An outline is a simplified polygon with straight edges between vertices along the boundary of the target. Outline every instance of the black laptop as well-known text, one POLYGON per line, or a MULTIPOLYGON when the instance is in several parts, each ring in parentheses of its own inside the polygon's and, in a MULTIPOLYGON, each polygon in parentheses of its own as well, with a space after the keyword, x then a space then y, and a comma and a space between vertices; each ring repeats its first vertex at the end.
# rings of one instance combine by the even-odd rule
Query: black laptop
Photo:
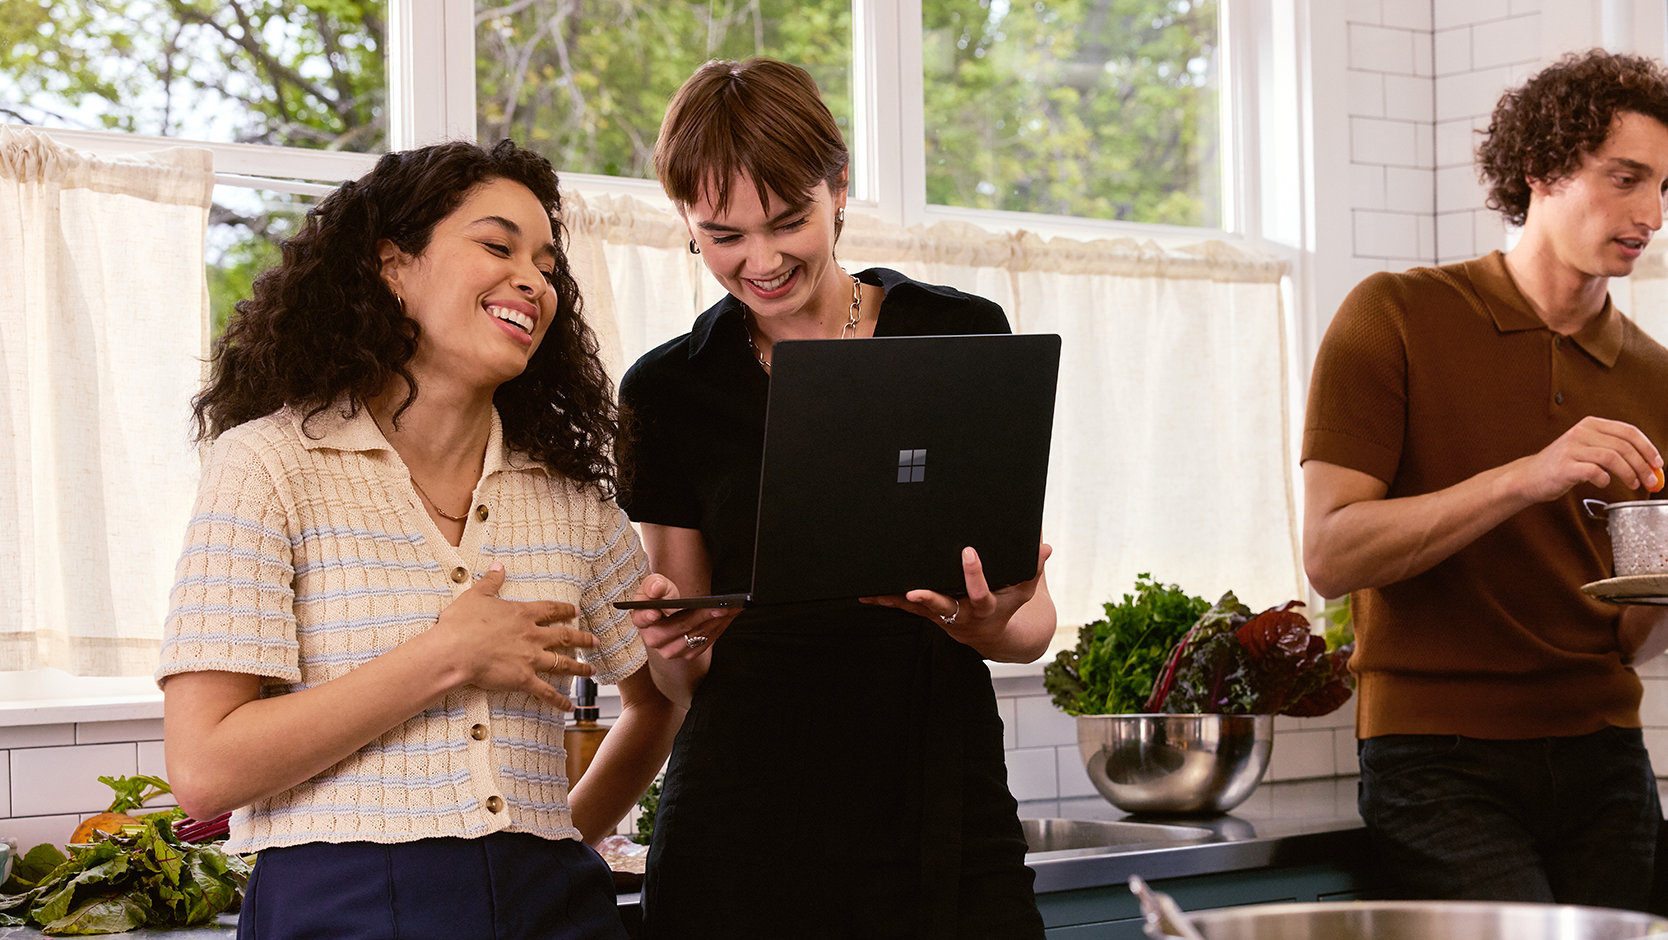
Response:
POLYGON ((616 607, 735 607, 863 597, 925 588, 952 596, 966 593, 959 552, 969 544, 977 550, 992 589, 1030 579, 1036 574, 1061 343, 1055 334, 992 334, 791 341, 775 343, 763 449, 751 591, 744 593, 616 603, 616 607))

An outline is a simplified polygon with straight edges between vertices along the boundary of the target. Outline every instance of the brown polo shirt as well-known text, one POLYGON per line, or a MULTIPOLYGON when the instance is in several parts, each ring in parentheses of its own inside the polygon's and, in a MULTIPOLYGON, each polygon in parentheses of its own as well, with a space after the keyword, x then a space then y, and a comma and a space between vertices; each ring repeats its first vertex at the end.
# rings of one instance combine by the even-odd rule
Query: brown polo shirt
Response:
MULTIPOLYGON (((1347 297, 1326 333, 1314 367, 1301 456, 1362 471, 1387 482, 1389 499, 1436 491, 1543 448, 1585 416, 1596 415, 1636 424, 1658 447, 1668 449, 1668 351, 1607 302, 1601 316, 1575 336, 1557 336, 1540 321, 1511 279, 1499 252, 1466 263, 1370 276, 1347 297)), ((1589 734, 1605 726, 1639 727, 1640 681, 1620 660, 1616 639, 1618 608, 1583 596, 1578 587, 1611 574, 1610 542, 1604 523, 1587 517, 1580 499, 1625 500, 1641 496, 1615 481, 1603 489, 1582 484, 1560 499, 1526 509, 1425 573, 1383 588, 1359 591, 1352 596, 1358 646, 1351 664, 1358 677, 1357 732, 1361 738, 1394 733, 1460 734, 1488 739, 1589 734)))

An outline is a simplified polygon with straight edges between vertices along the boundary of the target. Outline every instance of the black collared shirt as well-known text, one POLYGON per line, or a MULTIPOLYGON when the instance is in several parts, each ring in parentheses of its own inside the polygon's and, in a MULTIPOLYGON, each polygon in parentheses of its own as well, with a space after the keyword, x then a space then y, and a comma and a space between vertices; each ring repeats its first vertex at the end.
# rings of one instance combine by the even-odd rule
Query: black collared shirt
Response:
MULTIPOLYGON (((622 432, 617 455, 622 479, 617 500, 635 522, 700 529, 713 564, 711 591, 718 594, 749 590, 769 376, 755 359, 745 328, 742 304, 733 296, 728 296, 698 316, 691 331, 644 354, 623 378, 620 389, 622 432)), ((1012 332, 998 304, 946 287, 923 284, 887 268, 872 268, 855 275, 864 283, 881 287, 885 293, 876 321, 875 336, 974 334, 1012 332)))

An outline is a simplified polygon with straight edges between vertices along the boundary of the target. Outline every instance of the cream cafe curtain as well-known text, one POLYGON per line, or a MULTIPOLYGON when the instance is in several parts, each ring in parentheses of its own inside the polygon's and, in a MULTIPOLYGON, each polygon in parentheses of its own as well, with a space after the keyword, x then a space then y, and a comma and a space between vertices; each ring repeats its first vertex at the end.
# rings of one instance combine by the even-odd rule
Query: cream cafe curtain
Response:
MULTIPOLYGON (((905 230, 850 213, 837 252, 849 271, 879 265, 984 296, 1002 304, 1017 331, 1061 333, 1064 346, 1043 537, 1056 549, 1047 576, 1064 625, 1099 619, 1102 604, 1131 590, 1137 573, 1147 572, 1212 601, 1229 589, 1255 609, 1308 595, 1300 564, 1288 389, 1288 344, 1279 290, 1285 263, 1214 241, 1180 251, 1129 240, 1087 242, 992 233, 960 223, 905 230)), ((627 198, 591 199, 569 196, 567 218, 575 259, 604 259, 577 272, 616 377, 645 350, 687 330, 695 315, 723 294, 686 246, 687 232, 674 214, 627 198)))
POLYGON ((118 158, 97 158, 63 148, 34 132, 0 127, 0 570, 8 585, 0 594, 0 670, 52 667, 83 675, 146 675, 154 671, 170 583, 197 482, 197 458, 188 443, 189 400, 199 387, 208 319, 203 245, 213 180, 208 151, 173 149, 118 158))

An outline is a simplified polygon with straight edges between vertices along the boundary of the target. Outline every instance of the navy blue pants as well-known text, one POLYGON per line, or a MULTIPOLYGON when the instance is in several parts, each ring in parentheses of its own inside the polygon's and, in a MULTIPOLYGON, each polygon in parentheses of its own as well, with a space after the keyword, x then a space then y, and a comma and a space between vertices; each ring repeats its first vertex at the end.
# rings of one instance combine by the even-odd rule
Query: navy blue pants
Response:
POLYGON ((307 940, 311 938, 353 940, 623 940, 627 936, 618 912, 612 874, 595 850, 576 840, 550 840, 523 833, 497 833, 478 839, 440 838, 407 843, 314 843, 260 851, 238 920, 238 940, 307 940))
POLYGON ((1657 833, 1663 819, 1657 785, 1639 729, 1610 728, 1585 736, 1515 740, 1487 740, 1445 735, 1390 735, 1361 740, 1359 808, 1394 894, 1408 898, 1551 902, 1644 910, 1650 898, 1657 833))

